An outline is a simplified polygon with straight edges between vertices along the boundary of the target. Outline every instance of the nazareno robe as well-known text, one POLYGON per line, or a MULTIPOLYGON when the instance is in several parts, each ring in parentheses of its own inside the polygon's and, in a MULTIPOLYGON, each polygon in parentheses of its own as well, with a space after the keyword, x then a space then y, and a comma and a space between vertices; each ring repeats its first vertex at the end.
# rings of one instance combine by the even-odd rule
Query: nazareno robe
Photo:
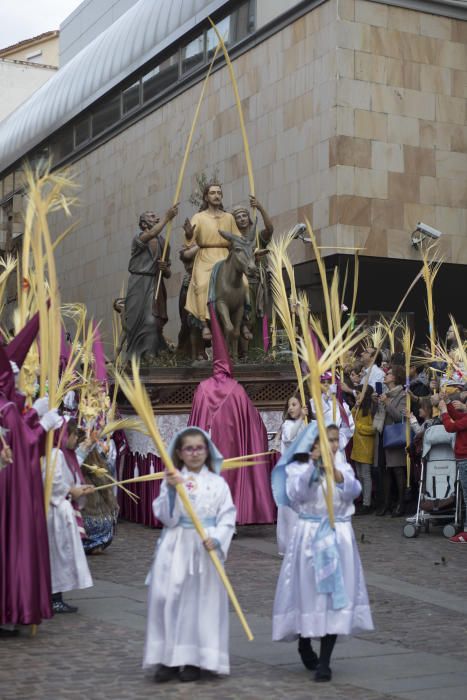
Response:
POLYGON ((318 638, 329 634, 350 635, 373 630, 373 625, 364 575, 350 518, 355 510, 353 501, 360 495, 361 487, 350 465, 340 460, 338 468, 343 475, 344 481, 333 486, 333 500, 335 520, 335 532, 329 526, 325 538, 319 538, 319 531, 329 523, 325 495, 327 487, 322 471, 311 462, 291 462, 285 466, 287 496, 291 506, 298 515, 297 522, 287 548, 278 579, 273 611, 273 641, 291 641, 299 637, 318 638), (328 592, 324 592, 318 580, 328 575, 332 563, 335 567, 336 557, 338 564, 337 574, 341 586, 328 587, 328 592), (323 562, 323 548, 334 536, 335 540, 334 554, 323 562), (331 590, 340 595, 338 603, 331 590))
MULTIPOLYGON (((227 594, 214 566, 178 496, 173 500, 170 494, 173 489, 163 482, 159 496, 153 503, 154 514, 165 526, 158 543, 150 578, 148 618, 143 666, 147 668, 160 664, 172 667, 190 665, 221 674, 229 674, 229 619, 227 594)), ((216 551, 221 561, 225 561, 235 526, 235 509, 228 486, 222 478, 204 466, 199 473, 192 473, 184 466, 181 471, 189 498, 209 537, 218 541, 216 551)))
POLYGON ((14 378, 4 349, 0 347, 0 426, 4 432, 4 440, 12 448, 13 462, 0 468, 0 624, 39 624, 41 620, 52 617, 50 567, 43 492, 40 465, 40 456, 43 446, 44 429, 39 425, 36 412, 30 411, 24 418, 18 408, 21 404, 14 386, 14 378))
MULTIPOLYGON (((243 387, 231 376, 232 368, 225 343, 212 304, 210 304, 212 339, 214 361, 213 376, 200 382, 194 394, 191 414, 187 425, 197 426, 208 432, 225 458, 235 457, 268 451, 268 442, 266 428, 258 411, 254 406, 243 387)), ((272 495, 270 483, 270 469, 267 456, 258 459, 262 464, 221 472, 229 485, 237 511, 237 523, 242 524, 272 523, 275 519, 276 509, 272 495)))
MULTIPOLYGON (((155 301, 155 294, 159 273, 157 261, 162 255, 164 243, 164 237, 160 235, 148 243, 141 242, 140 234, 133 237, 129 267, 130 274, 127 295, 125 301, 125 325, 127 332, 127 353, 128 357, 135 355, 139 357, 146 353, 154 355, 168 348, 163 335, 163 328, 168 319, 167 312, 167 294, 163 276, 161 281, 157 299, 155 301), (156 252, 152 250, 150 243, 156 244, 156 252)), ((168 249, 167 261, 171 250, 168 249)))
MULTIPOLYGON (((84 484, 84 479, 80 473, 79 468, 71 469, 63 451, 55 448, 52 457, 56 461, 50 503, 47 518, 48 535, 49 539, 52 582, 52 592, 55 593, 91 587, 93 584, 72 503, 67 496, 71 487, 84 484)), ((82 507, 86 497, 83 497, 78 504, 82 507)))

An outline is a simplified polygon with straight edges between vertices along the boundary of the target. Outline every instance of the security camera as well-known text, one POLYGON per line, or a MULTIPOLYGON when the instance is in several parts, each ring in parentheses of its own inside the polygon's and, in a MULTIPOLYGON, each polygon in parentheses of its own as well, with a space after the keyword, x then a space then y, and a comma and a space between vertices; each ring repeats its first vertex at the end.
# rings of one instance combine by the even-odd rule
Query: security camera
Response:
POLYGON ((412 245, 416 248, 423 242, 425 238, 429 238, 434 240, 438 240, 442 236, 442 232, 422 222, 418 222, 416 228, 412 234, 412 245))
POLYGON ((308 237, 304 237, 307 232, 307 228, 305 224, 301 223, 295 225, 293 229, 292 228, 293 239, 298 239, 303 241, 304 242, 311 242, 311 239, 308 237))

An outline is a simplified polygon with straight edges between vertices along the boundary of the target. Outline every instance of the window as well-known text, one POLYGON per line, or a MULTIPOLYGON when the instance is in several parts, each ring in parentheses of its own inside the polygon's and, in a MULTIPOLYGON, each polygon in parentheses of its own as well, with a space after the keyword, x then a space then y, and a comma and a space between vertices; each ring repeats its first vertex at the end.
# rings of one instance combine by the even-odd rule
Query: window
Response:
MULTIPOLYGON (((232 13, 217 23, 218 30, 223 39, 226 46, 228 47, 240 41, 254 31, 254 23, 253 4, 248 0, 239 5, 232 13)), ((218 42, 216 33, 212 27, 207 32, 207 53, 208 59, 212 58, 218 42)))
MULTIPOLYGON (((230 33, 231 17, 227 16, 216 25, 219 32, 223 39, 226 46, 228 47, 231 42, 229 37, 230 33)), ((217 36, 212 26, 207 32, 207 51, 208 59, 211 59, 217 46, 218 42, 217 36)))
POLYGON ((74 147, 73 138, 73 129, 69 127, 58 134, 57 135, 52 144, 52 149, 55 161, 60 161, 72 152, 74 147))
POLYGON ((167 88, 177 82, 178 78, 178 52, 165 60, 148 73, 143 76, 143 101, 147 102, 167 88))
POLYGON ((75 148, 89 140, 90 136, 90 120, 89 115, 76 124, 75 129, 75 148))
POLYGON ((104 101, 94 112, 92 116, 92 136, 94 137, 101 133, 119 121, 120 117, 120 95, 118 94, 113 97, 104 101))
POLYGON ((122 95, 122 114, 125 114, 131 111, 140 105, 140 81, 138 80, 130 86, 123 90, 122 95))
POLYGON ((204 53, 204 33, 203 33, 181 48, 181 73, 184 74, 203 64, 205 60, 204 53))

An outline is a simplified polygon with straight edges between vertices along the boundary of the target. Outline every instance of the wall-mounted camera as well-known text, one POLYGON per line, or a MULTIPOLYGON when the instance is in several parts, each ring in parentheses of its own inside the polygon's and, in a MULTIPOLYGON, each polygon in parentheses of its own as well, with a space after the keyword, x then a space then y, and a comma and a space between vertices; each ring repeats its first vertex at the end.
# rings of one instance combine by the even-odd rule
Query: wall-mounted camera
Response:
POLYGON ((434 240, 438 240, 442 236, 442 232, 422 222, 418 222, 416 228, 413 232, 411 236, 412 244, 414 248, 418 248, 423 241, 428 238, 434 240))
POLYGON ((292 230, 292 235, 293 239, 300 240, 304 242, 311 242, 310 238, 306 236, 307 232, 307 226, 303 223, 297 223, 292 230))

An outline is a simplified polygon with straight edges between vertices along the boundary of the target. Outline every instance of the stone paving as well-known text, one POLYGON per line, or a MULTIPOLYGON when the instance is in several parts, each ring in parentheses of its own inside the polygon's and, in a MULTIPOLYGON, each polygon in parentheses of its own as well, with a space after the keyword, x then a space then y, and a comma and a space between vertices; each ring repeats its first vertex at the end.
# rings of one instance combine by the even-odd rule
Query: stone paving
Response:
POLYGON ((95 587, 65 596, 80 606, 78 615, 63 615, 43 624, 34 638, 25 628, 18 639, 0 641, 0 700, 145 700, 150 698, 208 700, 252 700, 289 698, 295 700, 423 700, 465 700, 467 681, 466 653, 467 647, 467 547, 451 545, 438 530, 409 541, 401 536, 402 521, 370 516, 353 519, 367 580, 377 631, 338 643, 333 662, 334 679, 330 684, 316 685, 299 662, 294 644, 271 643, 271 609, 280 562, 276 552, 273 526, 242 527, 232 545, 227 570, 256 638, 248 643, 236 619, 231 614, 231 676, 222 679, 205 676, 199 684, 170 683, 159 687, 140 670, 144 636, 146 591, 144 582, 159 531, 121 522, 114 544, 103 556, 90 558, 95 587))

